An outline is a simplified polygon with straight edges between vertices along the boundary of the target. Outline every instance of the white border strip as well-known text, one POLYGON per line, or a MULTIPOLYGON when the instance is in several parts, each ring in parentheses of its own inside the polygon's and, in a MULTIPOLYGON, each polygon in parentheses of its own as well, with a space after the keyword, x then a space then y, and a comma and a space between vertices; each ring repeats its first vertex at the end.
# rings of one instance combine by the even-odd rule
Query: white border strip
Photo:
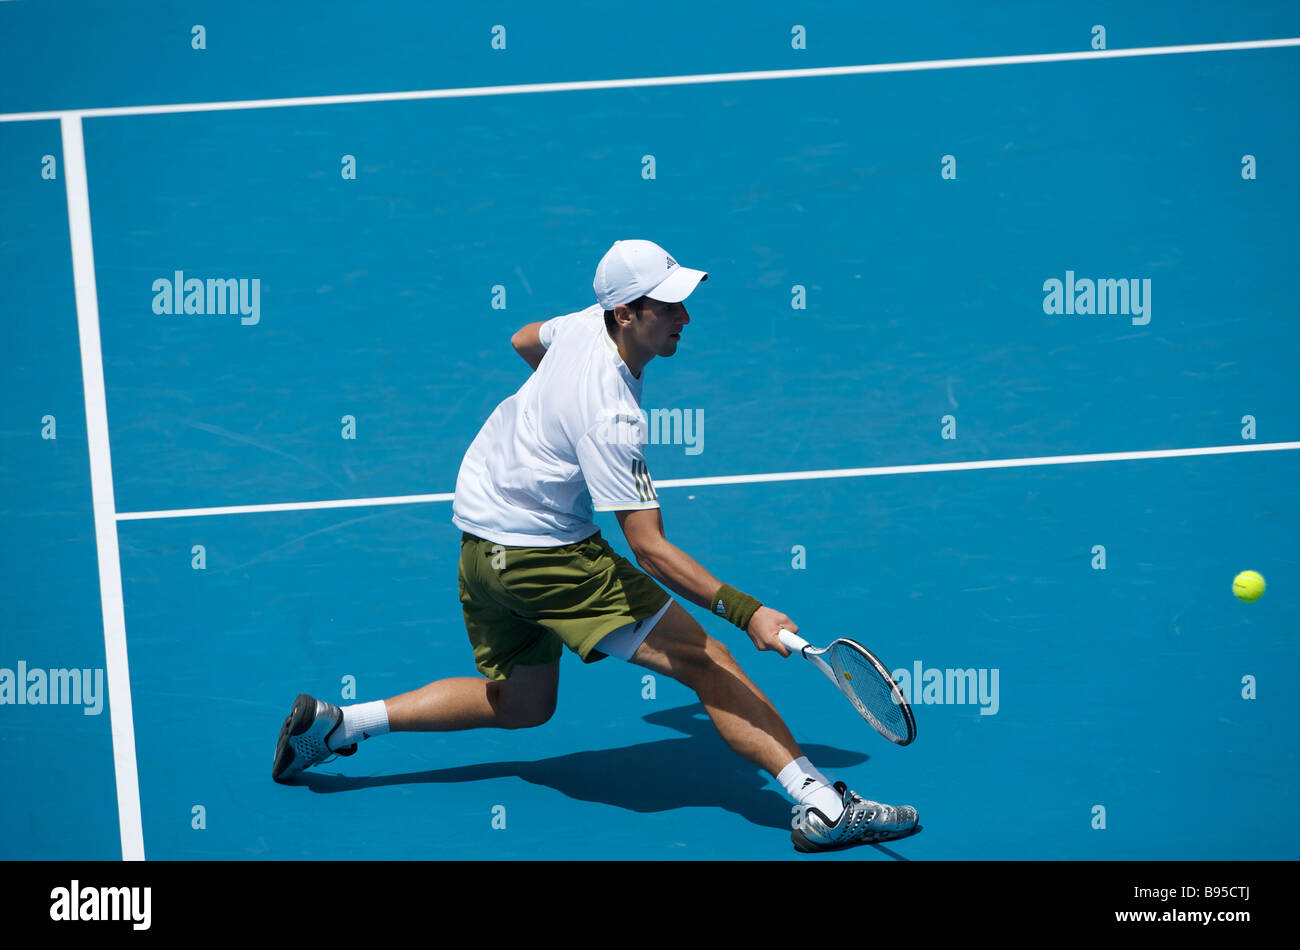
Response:
MULTIPOLYGON (((434 99, 857 75, 1300 46, 1300 38, 860 65, 854 66, 724 73, 365 94, 0 114, 0 123, 60 119, 89 451, 122 854, 124 860, 145 860, 117 529, 118 521, 262 512, 452 501, 452 493, 287 504, 126 513, 116 514, 115 506, 82 123, 83 118, 434 99)), ((1257 445, 888 467, 666 480, 657 487, 678 487, 963 470, 1296 449, 1300 442, 1257 445)))
POLYGON ((121 844, 123 860, 144 860, 143 840, 117 528, 99 322, 88 189, 81 118, 65 115, 61 120, 63 156, 82 373, 109 696, 110 715, 121 844))
MULTIPOLYGON (((653 482, 656 489, 786 481, 883 476, 892 475, 1154 459, 1274 451, 1300 450, 1300 441, 1162 450, 1156 450, 957 462, 933 463, 895 466, 673 479, 653 482)), ((118 513, 118 521, 159 519, 410 504, 452 501, 455 493, 441 493, 309 502, 131 512, 118 513)))
POLYGON ((457 88, 379 93, 99 108, 0 114, 0 122, 39 121, 75 114, 85 118, 349 104, 630 88, 842 76, 1108 59, 1135 57, 1262 49, 1300 46, 1300 38, 1277 39, 1119 49, 870 64, 850 66, 773 70, 457 88))

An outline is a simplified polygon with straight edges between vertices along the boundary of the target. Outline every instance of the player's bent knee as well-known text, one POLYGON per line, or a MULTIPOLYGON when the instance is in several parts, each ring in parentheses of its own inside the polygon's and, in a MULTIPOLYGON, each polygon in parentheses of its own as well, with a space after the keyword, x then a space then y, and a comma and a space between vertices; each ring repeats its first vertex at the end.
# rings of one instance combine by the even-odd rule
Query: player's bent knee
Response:
POLYGON ((736 666, 735 658, 727 646, 722 642, 710 637, 706 646, 706 652, 710 659, 717 663, 728 666, 736 666))
POLYGON ((507 681, 494 684, 488 688, 494 695, 491 701, 496 713, 496 724, 502 729, 525 729, 542 725, 550 720, 556 708, 558 695, 558 662, 544 666, 532 667, 516 667, 507 681))
POLYGON ((733 679, 739 676, 744 677, 743 672, 728 649, 723 645, 715 641, 706 652, 702 660, 702 668, 697 677, 697 686, 717 681, 733 679))
POLYGON ((532 709, 510 710, 497 718, 502 728, 514 730, 533 728, 543 725, 552 718, 555 706, 532 709))
POLYGON ((556 707, 555 696, 509 696, 497 707, 497 726, 507 729, 526 729, 543 725, 551 719, 556 707))

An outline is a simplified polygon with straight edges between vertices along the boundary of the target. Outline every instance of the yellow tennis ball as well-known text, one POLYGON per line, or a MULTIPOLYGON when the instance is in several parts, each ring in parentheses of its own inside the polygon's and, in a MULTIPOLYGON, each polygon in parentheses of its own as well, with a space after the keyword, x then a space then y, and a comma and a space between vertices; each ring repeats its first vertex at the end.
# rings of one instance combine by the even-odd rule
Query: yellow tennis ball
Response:
POLYGON ((1258 572, 1249 570, 1239 573, 1235 578, 1233 584, 1233 592, 1241 601, 1250 602, 1257 601, 1265 591, 1265 580, 1258 572))

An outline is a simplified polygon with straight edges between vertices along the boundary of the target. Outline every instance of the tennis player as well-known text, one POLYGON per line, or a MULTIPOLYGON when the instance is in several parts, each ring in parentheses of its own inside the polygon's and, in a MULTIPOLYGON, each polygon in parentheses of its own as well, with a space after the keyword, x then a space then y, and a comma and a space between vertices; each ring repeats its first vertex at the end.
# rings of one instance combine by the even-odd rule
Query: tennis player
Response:
POLYGON ((654 357, 673 357, 690 318, 683 302, 708 274, 680 266, 662 247, 642 239, 615 242, 597 266, 594 285, 597 303, 583 310, 521 328, 511 342, 535 371, 517 392, 498 405, 465 454, 457 479, 452 521, 462 532, 458 595, 480 677, 447 678, 385 700, 338 707, 305 694, 298 697, 280 732, 271 777, 282 782, 334 755, 354 755, 359 741, 388 732, 537 727, 547 722, 556 706, 561 653, 566 646, 588 664, 610 655, 675 679, 695 691, 721 736, 739 756, 770 773, 800 807, 791 837, 799 851, 820 851, 900 837, 915 831, 917 811, 869 801, 824 775, 805 757, 778 713, 729 652, 659 585, 741 628, 759 649, 790 655, 778 637, 779 629, 799 630, 789 617, 721 581, 665 538, 658 499, 643 454, 644 419, 639 412, 644 368, 654 357), (592 511, 614 511, 640 569, 617 554, 597 529, 592 511))

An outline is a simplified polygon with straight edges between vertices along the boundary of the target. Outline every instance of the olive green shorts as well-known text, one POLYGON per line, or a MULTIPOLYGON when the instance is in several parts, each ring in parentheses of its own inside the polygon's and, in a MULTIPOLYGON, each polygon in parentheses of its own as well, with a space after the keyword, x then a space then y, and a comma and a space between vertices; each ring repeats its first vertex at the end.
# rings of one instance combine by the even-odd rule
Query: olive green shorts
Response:
POLYGON ((464 532, 459 567, 459 589, 465 622, 478 670, 492 680, 507 680, 514 665, 543 665, 559 660, 566 645, 589 664, 606 656, 595 648, 601 639, 620 628, 651 617, 669 602, 671 596, 637 567, 616 553, 598 532, 583 541, 556 547, 521 547, 500 545, 464 532))

